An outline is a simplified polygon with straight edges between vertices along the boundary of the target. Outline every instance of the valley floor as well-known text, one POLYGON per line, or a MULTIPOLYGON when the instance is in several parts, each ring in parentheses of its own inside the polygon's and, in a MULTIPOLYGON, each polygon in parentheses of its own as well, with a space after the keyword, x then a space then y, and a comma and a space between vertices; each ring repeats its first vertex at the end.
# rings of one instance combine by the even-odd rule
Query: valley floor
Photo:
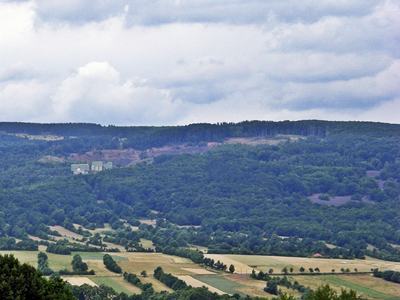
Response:
MULTIPOLYGON (((235 265, 237 272, 233 274, 206 269, 184 258, 157 253, 143 253, 121 252, 119 253, 110 253, 124 271, 137 274, 143 271, 147 272, 148 276, 140 279, 145 283, 152 283, 156 291, 171 291, 168 287, 152 277, 153 271, 157 266, 161 266, 166 272, 171 273, 195 287, 204 285, 214 292, 219 293, 250 295, 268 298, 273 297, 262 290, 266 282, 252 279, 248 275, 253 269, 266 271, 272 267, 277 274, 283 267, 292 267, 295 272, 302 266, 306 268, 311 267, 318 267, 323 272, 335 269, 339 272, 341 267, 356 268, 362 272, 374 268, 400 270, 400 263, 394 263, 375 259, 357 260, 325 259, 290 257, 235 255, 223 255, 205 254, 207 256, 225 263, 235 265)), ((400 285, 382 280, 369 274, 342 274, 309 276, 305 275, 295 276, 289 274, 290 278, 307 287, 314 288, 327 283, 338 290, 343 289, 353 289, 369 299, 378 299, 389 300, 400 299, 400 285)), ((128 294, 140 293, 141 291, 136 287, 123 280, 122 276, 108 271, 104 266, 102 260, 104 253, 98 253, 78 252, 83 259, 97 274, 92 276, 64 276, 66 280, 72 284, 108 285, 119 292, 124 292, 128 294)), ((48 253, 50 267, 55 270, 71 269, 72 255, 59 255, 48 253)), ((0 254, 12 254, 21 261, 36 267, 38 251, 0 251, 0 254)), ((294 295, 298 295, 295 291, 282 289, 294 295)))

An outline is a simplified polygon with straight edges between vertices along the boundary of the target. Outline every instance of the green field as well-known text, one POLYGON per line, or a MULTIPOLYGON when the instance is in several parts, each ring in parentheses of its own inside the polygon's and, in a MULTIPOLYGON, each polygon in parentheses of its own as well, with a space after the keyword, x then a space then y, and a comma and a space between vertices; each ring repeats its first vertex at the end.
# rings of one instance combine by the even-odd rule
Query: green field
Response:
POLYGON ((226 293, 231 294, 240 293, 239 289, 243 287, 243 285, 225 278, 224 276, 218 275, 195 275, 194 278, 205 283, 210 285, 226 293))
POLYGON ((101 285, 105 285, 112 288, 116 291, 120 293, 122 292, 128 294, 132 294, 132 290, 131 292, 129 289, 122 285, 120 281, 122 279, 119 277, 114 278, 110 277, 106 277, 94 276, 95 277, 91 277, 91 280, 95 282, 96 284, 101 285))
POLYGON ((333 285, 342 286, 340 287, 351 289, 368 297, 385 300, 398 300, 399 298, 394 296, 388 295, 384 293, 378 291, 372 288, 367 287, 350 281, 348 277, 330 276, 323 276, 322 281, 327 281, 325 282, 331 285, 333 285))

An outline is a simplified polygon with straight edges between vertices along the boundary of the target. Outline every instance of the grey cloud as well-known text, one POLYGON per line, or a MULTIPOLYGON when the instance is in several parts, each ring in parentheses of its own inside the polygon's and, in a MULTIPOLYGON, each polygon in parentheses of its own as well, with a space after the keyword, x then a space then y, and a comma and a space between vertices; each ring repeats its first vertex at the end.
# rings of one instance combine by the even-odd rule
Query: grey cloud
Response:
POLYGON ((76 22, 81 23, 93 21, 99 21, 124 13, 124 9, 127 2, 126 0, 92 0, 88 1, 76 0, 35 0, 36 10, 37 13, 40 18, 45 21, 57 21, 76 22))
POLYGON ((271 32, 271 38, 277 41, 273 48, 280 51, 298 51, 302 50, 313 51, 321 51, 339 53, 355 52, 361 54, 367 52, 385 52, 396 57, 400 57, 400 50, 399 46, 400 36, 400 7, 398 2, 392 1, 380 2, 372 13, 363 17, 345 18, 325 18, 312 24, 303 24, 299 23, 295 24, 282 25, 271 32))
POLYGON ((127 24, 157 25, 178 22, 191 23, 195 22, 206 23, 222 22, 234 24, 261 24, 269 21, 288 22, 312 22, 327 16, 358 16, 368 14, 376 4, 377 0, 326 0, 322 1, 314 0, 305 0, 301 1, 295 0, 217 0, 155 0, 151 1, 145 0, 93 0, 89 1, 77 0, 35 0, 39 17, 45 21, 57 21, 74 22, 97 21, 125 13, 127 24))
POLYGON ((327 83, 295 84, 292 83, 284 84, 284 90, 275 104, 280 107, 296 110, 305 110, 317 108, 332 109, 344 109, 365 110, 377 106, 385 102, 394 100, 400 96, 400 87, 398 83, 400 80, 400 60, 394 62, 386 69, 374 76, 365 77, 342 81, 334 81, 327 83))
POLYGON ((145 0, 133 0, 129 2, 131 13, 129 14, 130 22, 142 24, 159 24, 175 22, 224 22, 236 24, 245 24, 262 23, 273 20, 288 22, 296 22, 300 21, 311 22, 327 15, 346 16, 367 14, 374 6, 377 1, 369 0, 337 1, 330 0, 326 1, 305 0, 301 1, 293 0, 271 0, 267 1, 263 0, 222 0, 218 1, 208 0, 158 0, 150 2, 145 0))

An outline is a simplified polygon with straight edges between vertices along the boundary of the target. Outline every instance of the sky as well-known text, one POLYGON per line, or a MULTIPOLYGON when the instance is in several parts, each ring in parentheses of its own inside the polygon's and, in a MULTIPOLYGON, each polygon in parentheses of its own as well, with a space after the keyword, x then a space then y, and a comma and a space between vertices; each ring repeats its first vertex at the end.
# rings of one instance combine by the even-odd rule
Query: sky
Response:
POLYGON ((340 120, 363 120, 400 123, 400 0, 112 0, 0 0, 0 121, 51 122, 88 122, 121 125, 173 125, 204 122, 237 122, 245 120, 288 120, 311 119, 340 120))

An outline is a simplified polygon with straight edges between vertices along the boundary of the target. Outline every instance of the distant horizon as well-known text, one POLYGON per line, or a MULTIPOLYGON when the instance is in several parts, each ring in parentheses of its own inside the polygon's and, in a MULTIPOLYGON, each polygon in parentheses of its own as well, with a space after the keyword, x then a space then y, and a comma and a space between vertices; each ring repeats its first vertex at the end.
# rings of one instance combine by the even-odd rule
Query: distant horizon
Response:
POLYGON ((364 123, 379 124, 396 125, 400 125, 400 123, 395 123, 378 121, 358 120, 335 120, 315 119, 283 120, 266 120, 255 119, 251 120, 244 120, 236 122, 223 121, 217 122, 199 122, 183 124, 176 124, 154 125, 141 125, 129 124, 125 125, 115 124, 105 124, 90 122, 40 122, 18 121, 1 121, 0 119, 0 124, 19 124, 30 125, 28 124, 37 125, 94 125, 104 127, 182 127, 194 125, 208 124, 209 125, 234 124, 239 124, 249 122, 271 122, 275 123, 292 122, 303 122, 312 121, 327 122, 334 123, 332 122, 347 123, 364 123))

